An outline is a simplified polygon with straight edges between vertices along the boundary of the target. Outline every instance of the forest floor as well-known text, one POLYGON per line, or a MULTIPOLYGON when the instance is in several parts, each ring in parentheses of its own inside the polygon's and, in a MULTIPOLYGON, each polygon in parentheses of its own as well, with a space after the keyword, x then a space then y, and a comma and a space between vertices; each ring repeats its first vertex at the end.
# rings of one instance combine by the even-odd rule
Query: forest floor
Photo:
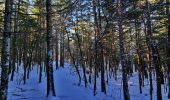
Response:
MULTIPOLYGON (((72 67, 68 64, 66 64, 64 68, 60 68, 57 70, 54 69, 54 79, 55 85, 56 97, 49 95, 51 96, 46 97, 46 77, 44 71, 42 74, 42 82, 40 83, 38 82, 39 76, 39 68, 35 66, 31 72, 30 73, 30 78, 26 80, 26 84, 23 84, 23 70, 21 66, 19 70, 19 71, 15 73, 14 81, 9 81, 8 96, 8 100, 123 100, 122 80, 122 76, 121 73, 118 73, 117 79, 115 82, 114 78, 109 78, 109 80, 106 87, 107 91, 106 96, 105 94, 101 92, 100 85, 100 78, 97 79, 97 95, 93 97, 93 83, 88 85, 85 89, 84 85, 84 81, 83 80, 80 86, 78 86, 78 78, 74 69, 74 67, 72 67)), ((139 74, 135 73, 130 77, 129 78, 129 88, 131 100, 148 100, 150 99, 149 90, 149 81, 146 79, 144 83, 143 92, 144 93, 140 94, 139 89, 138 75, 139 74)), ((155 77, 153 77, 153 88, 154 86, 153 95, 153 100, 156 100, 156 86, 155 77)), ((167 97, 167 93, 165 90, 166 87, 162 85, 162 90, 163 100, 168 100, 167 97)))

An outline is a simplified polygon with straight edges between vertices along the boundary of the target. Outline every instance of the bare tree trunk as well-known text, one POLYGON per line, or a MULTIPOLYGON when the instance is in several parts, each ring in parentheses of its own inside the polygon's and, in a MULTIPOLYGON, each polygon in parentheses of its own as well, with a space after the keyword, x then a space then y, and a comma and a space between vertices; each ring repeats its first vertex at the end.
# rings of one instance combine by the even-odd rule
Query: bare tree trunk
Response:
MULTIPOLYGON (((136 46, 137 58, 136 56, 137 63, 136 63, 138 70, 139 84, 140 93, 142 93, 142 64, 143 66, 142 62, 143 63, 141 55, 142 55, 141 52, 140 36, 138 35, 140 35, 139 30, 138 19, 135 19, 135 34, 136 42, 136 46)), ((134 4, 134 9, 136 9, 136 6, 135 8, 136 4, 134 4)))
MULTIPOLYGON (((169 88, 168 97, 170 100, 170 15, 169 6, 166 7, 166 11, 168 18, 168 35, 167 39, 168 37, 167 42, 167 59, 168 73, 168 82, 169 88)), ((166 3, 170 2, 168 1, 170 0, 166 0, 166 3)))
POLYGON ((151 26, 150 11, 150 5, 148 1, 149 0, 146 0, 146 4, 148 12, 147 10, 147 37, 149 40, 149 45, 151 49, 152 53, 153 63, 155 67, 156 71, 157 86, 157 100, 162 100, 161 84, 161 83, 163 79, 161 70, 160 57, 158 50, 157 45, 153 39, 153 35, 151 31, 151 26))
MULTIPOLYGON (((105 74, 104 61, 104 57, 102 45, 102 41, 98 41, 100 42, 98 43, 100 47, 101 48, 98 48, 100 51, 99 55, 100 54, 99 60, 100 58, 99 62, 100 61, 101 76, 101 91, 105 93, 106 95, 106 91, 105 78, 105 74)), ((95 21, 98 21, 98 27, 99 25, 98 30, 98 34, 101 35, 101 27, 102 29, 101 22, 101 13, 100 0, 97 0, 98 7, 97 11, 98 15, 98 19, 95 21)), ((106 32, 105 34, 107 34, 106 32)))
POLYGON ((55 59, 56 63, 56 69, 58 69, 58 53, 59 55, 58 50, 58 38, 59 34, 56 28, 56 46, 55 50, 56 54, 55 57, 56 55, 55 59))
POLYGON ((100 65, 101 67, 101 91, 105 93, 106 95, 106 90, 105 77, 105 72, 104 63, 104 59, 103 48, 101 48, 101 54, 100 52, 101 56, 100 58, 101 60, 100 64, 101 63, 100 65))
POLYGON ((52 11, 51 4, 52 3, 51 0, 46 0, 46 6, 47 14, 46 18, 47 22, 47 71, 46 69, 47 75, 47 97, 49 94, 51 90, 54 97, 56 95, 55 92, 54 82, 53 73, 53 58, 52 54, 53 56, 53 51, 52 46, 53 48, 52 43, 52 22, 51 15, 52 11))
MULTIPOLYGON (((60 41, 60 66, 63 67, 64 67, 64 38, 65 26, 63 27, 61 27, 60 41)), ((64 23, 64 22, 63 21, 63 23, 64 23)))
POLYGON ((76 38, 77 36, 79 50, 80 56, 80 63, 83 69, 83 75, 85 84, 85 88, 87 85, 87 80, 86 73, 86 69, 84 64, 82 51, 80 43, 80 39, 78 33, 76 31, 76 38))
POLYGON ((151 62, 152 62, 151 59, 151 49, 149 45, 149 39, 147 35, 147 29, 145 21, 143 22, 144 24, 145 30, 144 31, 146 39, 146 42, 148 50, 148 56, 149 54, 148 59, 149 74, 150 88, 150 100, 152 100, 153 89, 152 76, 152 69, 151 65, 152 67, 151 62))
POLYGON ((26 81, 26 76, 27 62, 27 33, 24 34, 24 39, 23 52, 24 50, 23 55, 23 60, 24 74, 23 78, 24 82, 25 85, 26 81))
POLYGON ((40 0, 39 3, 40 3, 39 8, 40 15, 39 16, 39 34, 40 38, 38 47, 39 47, 40 50, 38 56, 39 54, 39 67, 40 65, 39 74, 39 83, 41 83, 42 77, 42 68, 43 70, 42 60, 43 56, 42 58, 42 50, 43 52, 42 47, 42 38, 41 40, 42 36, 42 32, 43 24, 42 26, 43 20, 43 13, 42 15, 43 12, 42 7, 43 9, 42 5, 43 7, 43 2, 40 0))
POLYGON ((71 52, 70 45, 70 41, 68 33, 67 32, 68 44, 68 51, 73 62, 73 64, 75 68, 79 78, 79 83, 78 83, 80 86, 81 82, 81 77, 78 66, 76 64, 75 59, 71 52))
MULTIPOLYGON (((16 68, 15 64, 17 59, 16 58, 16 48, 17 50, 16 45, 16 36, 17 38, 16 34, 18 30, 18 17, 19 17, 17 12, 15 12, 15 16, 14 25, 14 30, 13 39, 12 44, 13 42, 12 47, 13 47, 12 52, 12 68, 11 81, 13 81, 14 73, 14 72, 16 68)), ((16 9, 19 13, 20 7, 20 0, 18 1, 18 5, 15 5, 15 11, 16 9)))
POLYGON ((118 12, 119 16, 118 24, 119 30, 119 43, 120 51, 121 65, 123 70, 122 74, 123 73, 122 75, 123 79, 123 86, 124 100, 130 100, 130 98, 128 86, 127 72, 127 68, 125 67, 127 67, 125 62, 126 58, 125 60, 124 44, 124 35, 122 26, 123 24, 123 20, 122 16, 123 12, 123 0, 119 0, 118 12))
POLYGON ((10 65, 9 67, 10 60, 9 62, 10 50, 10 39, 11 31, 10 27, 11 17, 11 10, 12 6, 11 8, 12 5, 11 4, 12 0, 6 0, 5 3, 5 8, 4 23, 4 28, 3 37, 2 52, 2 63, 1 68, 2 68, 1 72, 1 76, 0 91, 0 100, 7 100, 8 83, 8 81, 9 75, 8 77, 9 69, 10 65))
POLYGON ((98 61, 97 63, 98 59, 97 61, 98 56, 97 58, 98 51, 97 47, 98 49, 97 37, 98 39, 99 29, 98 31, 99 26, 97 20, 96 6, 95 0, 93 0, 93 9, 94 17, 94 21, 95 25, 94 23, 95 37, 95 53, 94 57, 95 63, 94 68, 95 66, 94 71, 95 71, 94 74, 94 86, 93 95, 96 95, 96 87, 97 89, 96 84, 97 75, 97 71, 98 61))

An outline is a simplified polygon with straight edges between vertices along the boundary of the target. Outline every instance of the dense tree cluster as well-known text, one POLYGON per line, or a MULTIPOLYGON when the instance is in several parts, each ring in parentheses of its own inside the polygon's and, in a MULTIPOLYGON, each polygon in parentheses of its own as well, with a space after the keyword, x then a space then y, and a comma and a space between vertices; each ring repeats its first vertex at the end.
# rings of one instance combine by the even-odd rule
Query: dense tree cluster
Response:
MULTIPOLYGON (((85 87, 89 84, 94 84, 93 90, 94 95, 96 95, 96 90, 98 87, 96 84, 97 78, 101 78, 101 92, 107 93, 106 89, 108 80, 112 77, 117 81, 117 73, 121 71, 122 75, 124 100, 130 100, 128 82, 128 78, 132 76, 133 73, 137 72, 139 79, 139 90, 141 94, 145 79, 149 80, 150 92, 150 100, 152 100, 153 92, 153 88, 157 89, 157 100, 162 100, 162 96, 161 85, 167 83, 170 91, 170 14, 169 8, 170 4, 169 0, 3 0, 5 1, 0 3, 0 39, 3 41, 0 43, 1 53, 1 64, 0 99, 3 100, 7 99, 8 81, 9 80, 13 81, 14 72, 18 70, 20 65, 23 64, 24 73, 23 78, 24 85, 29 78, 29 74, 32 69, 33 65, 37 64, 39 67, 39 82, 41 82, 42 71, 46 72, 47 76, 47 97, 51 90, 55 97, 55 92, 54 88, 55 84, 53 80, 53 70, 56 70, 60 67, 64 67, 65 62, 71 63, 79 78, 79 86, 84 81, 85 87), (156 74, 156 78, 157 86, 153 87, 153 74, 156 74), (55 61, 56 69, 53 69, 53 61, 55 61)), ((170 92, 168 94, 168 98, 170 98, 170 92)))

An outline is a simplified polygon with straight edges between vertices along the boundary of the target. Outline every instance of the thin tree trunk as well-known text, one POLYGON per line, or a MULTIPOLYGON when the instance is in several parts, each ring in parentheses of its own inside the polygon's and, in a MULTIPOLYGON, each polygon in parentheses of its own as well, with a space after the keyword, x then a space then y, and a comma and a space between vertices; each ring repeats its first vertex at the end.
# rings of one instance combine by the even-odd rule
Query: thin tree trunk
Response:
MULTIPOLYGON (((170 15, 169 6, 166 7, 166 11, 168 18, 168 35, 167 39, 168 37, 167 42, 167 59, 168 73, 168 82, 169 88, 168 97, 170 100, 170 15)), ((166 0, 166 3, 170 2, 168 1, 170 0, 166 0)))
POLYGON ((151 49, 152 53, 153 63, 155 67, 156 71, 157 88, 157 100, 162 100, 161 84, 162 79, 163 80, 161 72, 160 59, 159 53, 158 50, 157 45, 153 39, 153 35, 151 31, 151 26, 150 11, 150 5, 148 1, 149 0, 146 0, 146 4, 148 12, 147 10, 147 36, 149 37, 147 37, 149 40, 149 45, 151 49))
POLYGON ((24 39, 23 52, 23 60, 24 74, 23 79, 24 81, 24 85, 26 82, 26 75, 27 71, 26 73, 27 69, 27 33, 24 34, 24 39))
POLYGON ((85 88, 87 85, 87 80, 86 73, 86 69, 84 64, 82 51, 80 43, 80 39, 78 33, 76 31, 76 36, 78 41, 78 45, 80 54, 80 63, 83 69, 83 75, 85 84, 85 88))
POLYGON ((100 57, 101 61, 101 65, 100 63, 101 69, 101 91, 105 93, 106 95, 106 90, 105 77, 105 72, 104 63, 104 59, 103 48, 101 48, 101 59, 100 57))
POLYGON ((58 53, 59 55, 58 50, 58 32, 56 28, 56 49, 55 47, 56 55, 55 59, 56 63, 56 69, 58 69, 58 53))
MULTIPOLYGON (((13 45, 11 46, 13 46, 12 53, 12 68, 11 81, 13 81, 14 74, 16 66, 15 65, 17 59, 16 58, 16 33, 18 30, 18 17, 19 17, 17 12, 15 12, 15 19, 14 24, 14 28, 13 41, 12 40, 13 45)), ((18 5, 15 6, 15 11, 16 9, 19 13, 20 8, 19 10, 20 6, 20 0, 18 1, 18 5)))
MULTIPOLYGON (((141 52, 141 46, 140 42, 140 38, 139 34, 140 36, 139 29, 138 21, 139 20, 135 19, 135 34, 136 38, 135 36, 136 40, 136 47, 137 45, 136 49, 137 53, 137 57, 136 60, 137 58, 137 63, 136 64, 138 68, 138 73, 139 81, 139 85, 140 93, 142 93, 142 67, 143 63, 141 55, 142 55, 141 52)), ((135 5, 137 4, 134 4, 134 9, 136 9, 135 5)))
POLYGON ((121 64, 123 71, 122 69, 123 73, 122 71, 123 75, 122 73, 123 81, 123 86, 124 100, 130 100, 130 98, 128 86, 127 72, 127 68, 125 67, 127 67, 125 62, 126 58, 125 60, 124 44, 124 35, 122 26, 123 24, 123 18, 122 17, 123 9, 122 5, 123 7, 123 0, 119 0, 119 5, 118 10, 119 18, 118 22, 119 32, 119 40, 120 54, 121 64))
MULTIPOLYGON (((61 36, 60 41, 60 66, 63 67, 64 67, 64 35, 65 29, 64 31, 65 27, 66 26, 62 27, 60 28, 62 28, 61 31, 60 38, 61 36)), ((64 23, 64 22, 63 21, 63 23, 64 23)))
POLYGON ((148 59, 148 63, 149 71, 149 75, 150 89, 150 100, 152 100, 153 89, 152 76, 152 69, 151 65, 152 67, 151 62, 152 62, 151 59, 151 49, 149 45, 149 38, 147 36, 147 29, 145 21, 143 22, 144 24, 145 30, 144 31, 146 39, 146 42, 148 50, 148 56, 149 54, 148 59))
POLYGON ((93 9, 94 17, 94 21, 95 25, 94 23, 95 37, 95 53, 94 57, 95 63, 94 68, 95 66, 94 71, 95 71, 94 74, 94 87, 93 94, 95 97, 96 93, 96 88, 97 90, 96 83, 97 75, 97 71, 98 61, 97 63, 98 59, 97 61, 98 56, 97 58, 98 51, 97 47, 98 49, 97 37, 98 39, 99 29, 98 31, 99 27, 97 20, 96 6, 95 0, 93 0, 93 9))
POLYGON ((67 32, 68 44, 68 51, 73 62, 73 64, 75 68, 79 78, 79 83, 78 83, 80 86, 81 82, 81 77, 78 66, 76 64, 75 59, 71 52, 70 46, 70 42, 68 33, 67 32))

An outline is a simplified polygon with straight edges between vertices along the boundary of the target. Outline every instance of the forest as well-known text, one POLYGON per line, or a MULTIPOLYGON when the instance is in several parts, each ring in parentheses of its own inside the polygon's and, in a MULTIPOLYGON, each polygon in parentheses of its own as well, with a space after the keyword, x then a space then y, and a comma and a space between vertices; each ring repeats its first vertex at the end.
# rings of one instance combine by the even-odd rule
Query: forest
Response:
POLYGON ((169 100, 170 98, 170 0, 0 0, 0 100, 169 100))

